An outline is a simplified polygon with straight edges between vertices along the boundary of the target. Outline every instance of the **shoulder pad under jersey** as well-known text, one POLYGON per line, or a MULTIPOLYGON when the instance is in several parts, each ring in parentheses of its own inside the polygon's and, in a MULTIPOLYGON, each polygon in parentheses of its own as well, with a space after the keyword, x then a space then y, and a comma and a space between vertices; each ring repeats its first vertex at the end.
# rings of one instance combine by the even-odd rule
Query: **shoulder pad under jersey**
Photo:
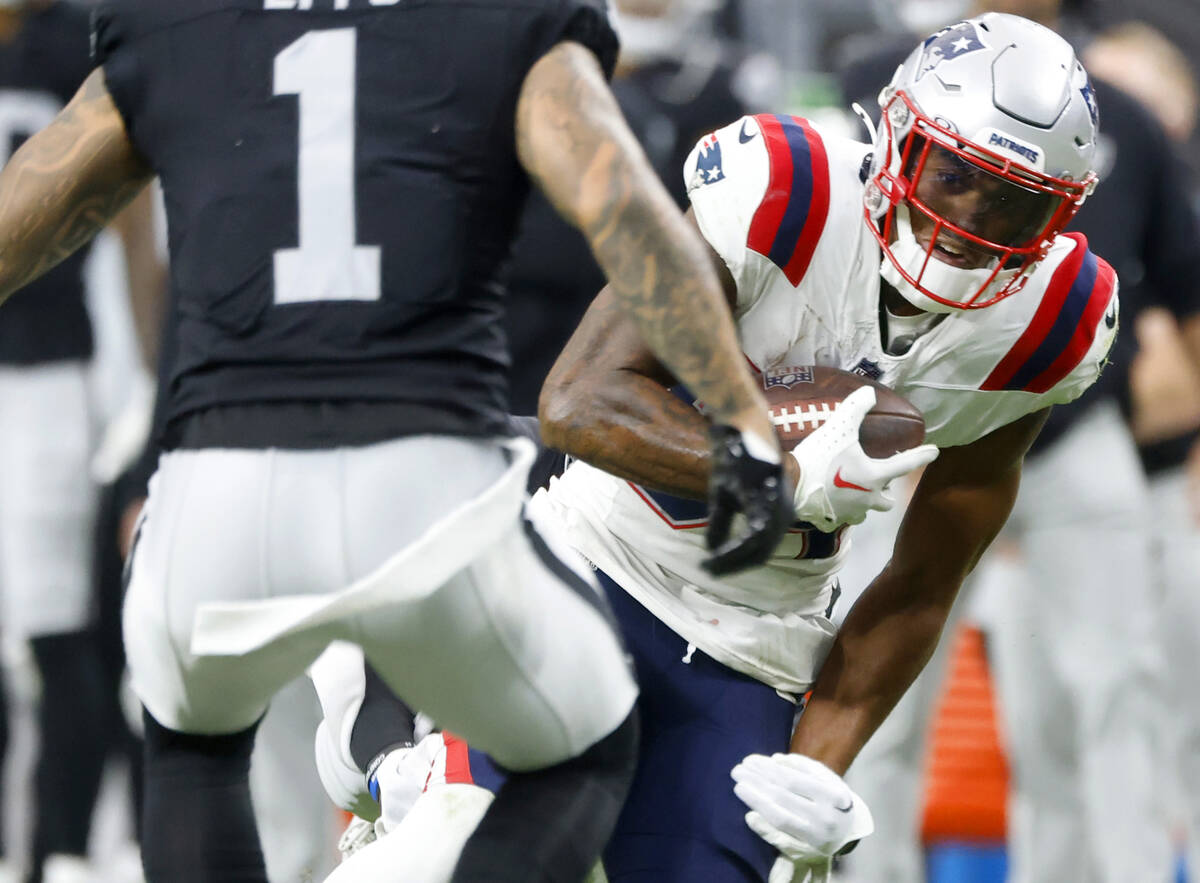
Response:
POLYGON ((1067 403, 1081 395, 1100 373, 1117 330, 1119 306, 1117 275, 1108 263, 1090 251, 1085 237, 1078 233, 1068 233, 1059 240, 1073 240, 1074 248, 1057 263, 1040 268, 1029 284, 1037 284, 1043 273, 1048 275, 1039 304, 1022 333, 980 386, 984 390, 1020 390, 1045 395, 1049 404, 1067 403))
POLYGON ((690 154, 684 168, 685 183, 701 231, 728 266, 739 289, 739 306, 754 293, 742 291, 747 251, 768 258, 795 287, 805 275, 828 217, 830 194, 829 162, 822 136, 804 119, 787 115, 761 114, 744 117, 701 139, 690 154))

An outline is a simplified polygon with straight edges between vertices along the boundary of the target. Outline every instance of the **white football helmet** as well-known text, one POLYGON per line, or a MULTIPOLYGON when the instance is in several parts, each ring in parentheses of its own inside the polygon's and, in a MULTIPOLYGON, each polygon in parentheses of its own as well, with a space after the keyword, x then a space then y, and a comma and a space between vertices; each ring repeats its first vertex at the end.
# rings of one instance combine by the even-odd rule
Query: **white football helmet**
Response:
POLYGON ((987 14, 951 25, 928 38, 906 59, 879 98, 882 112, 865 192, 865 219, 884 252, 880 274, 919 309, 940 313, 988 306, 1020 290, 1039 261, 1094 188, 1098 178, 1093 170, 1099 113, 1088 78, 1069 44, 1048 28, 1014 15, 987 14))

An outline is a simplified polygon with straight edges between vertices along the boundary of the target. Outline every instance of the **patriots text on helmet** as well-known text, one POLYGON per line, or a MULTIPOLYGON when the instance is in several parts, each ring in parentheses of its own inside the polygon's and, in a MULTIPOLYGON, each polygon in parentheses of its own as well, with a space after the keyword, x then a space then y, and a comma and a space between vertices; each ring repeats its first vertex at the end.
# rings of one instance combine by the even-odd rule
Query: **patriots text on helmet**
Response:
POLYGON ((1031 165, 1037 166, 1040 162, 1041 155, 1040 151, 1033 147, 1019 142, 1007 136, 994 132, 989 137, 988 144, 1019 155, 1027 159, 1031 165))

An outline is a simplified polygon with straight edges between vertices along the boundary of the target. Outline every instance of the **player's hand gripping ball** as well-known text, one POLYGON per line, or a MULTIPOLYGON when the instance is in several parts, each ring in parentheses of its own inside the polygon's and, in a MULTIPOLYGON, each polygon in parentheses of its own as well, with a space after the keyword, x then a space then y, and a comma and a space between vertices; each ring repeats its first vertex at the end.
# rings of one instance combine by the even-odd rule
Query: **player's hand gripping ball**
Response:
POLYGON ((889 510, 895 503, 889 485, 897 478, 932 461, 938 455, 936 446, 923 444, 925 425, 921 413, 908 401, 884 385, 863 376, 834 368, 815 366, 773 368, 763 374, 764 389, 775 428, 784 446, 800 467, 801 478, 793 499, 795 517, 826 531, 864 520, 869 510, 889 510))

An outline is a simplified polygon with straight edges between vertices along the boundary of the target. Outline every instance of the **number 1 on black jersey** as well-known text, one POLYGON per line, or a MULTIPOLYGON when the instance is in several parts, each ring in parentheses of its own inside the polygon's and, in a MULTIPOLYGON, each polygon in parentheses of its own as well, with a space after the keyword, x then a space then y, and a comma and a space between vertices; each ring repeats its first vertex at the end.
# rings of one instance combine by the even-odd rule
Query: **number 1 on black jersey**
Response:
POLYGON ((298 175, 299 246, 274 251, 274 303, 283 304, 329 300, 378 300, 381 295, 381 247, 356 244, 355 157, 355 117, 357 34, 354 28, 310 31, 281 51, 274 59, 274 94, 299 96, 298 175))

